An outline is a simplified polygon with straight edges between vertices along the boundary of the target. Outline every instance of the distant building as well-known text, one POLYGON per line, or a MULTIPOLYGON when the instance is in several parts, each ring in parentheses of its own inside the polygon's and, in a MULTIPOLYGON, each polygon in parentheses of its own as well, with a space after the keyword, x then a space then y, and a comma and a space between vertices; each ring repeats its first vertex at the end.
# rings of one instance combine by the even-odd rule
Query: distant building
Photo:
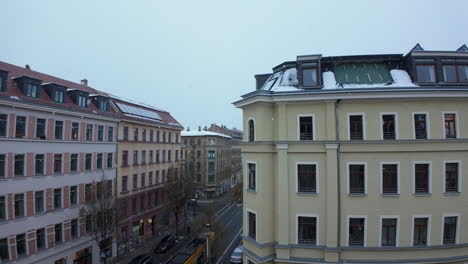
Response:
POLYGON ((200 126, 198 130, 190 131, 188 130, 182 131, 182 137, 186 153, 186 165, 188 175, 192 177, 195 190, 197 197, 203 199, 212 199, 225 192, 231 187, 232 165, 231 159, 232 143, 232 137, 218 133, 202 130, 200 126))
POLYGON ((324 57, 320 55, 298 56, 297 60, 283 63, 273 68, 273 73, 257 75, 257 89, 233 104, 243 110, 244 139, 242 145, 245 178, 243 230, 244 263, 466 263, 468 259, 468 180, 467 166, 468 162, 468 50, 465 44, 456 51, 425 51, 418 45, 406 55, 397 54, 324 57))

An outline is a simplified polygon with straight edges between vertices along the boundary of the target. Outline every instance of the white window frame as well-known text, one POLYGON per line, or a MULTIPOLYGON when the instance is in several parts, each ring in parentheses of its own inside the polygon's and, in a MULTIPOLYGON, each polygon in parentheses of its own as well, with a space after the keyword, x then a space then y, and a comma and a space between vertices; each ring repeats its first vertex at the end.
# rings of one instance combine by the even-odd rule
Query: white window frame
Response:
POLYGON ((460 160, 445 160, 443 161, 442 172, 442 176, 443 174, 442 181, 442 189, 443 193, 455 193, 453 192, 447 192, 446 189, 446 181, 445 183, 446 177, 446 164, 449 163, 458 163, 458 186, 458 192, 454 192, 457 193, 461 193, 462 191, 462 167, 462 161, 460 160))
POLYGON ((363 139, 361 140, 367 140, 366 127, 367 127, 366 116, 364 112, 350 112, 348 113, 347 114, 347 121, 346 123, 347 127, 347 131, 348 137, 347 135, 348 140, 351 140, 350 125, 350 116, 359 115, 363 116, 362 117, 363 133, 363 139))
POLYGON ((79 189, 79 185, 70 185, 69 188, 69 207, 76 206, 78 206, 80 203, 79 197, 80 199, 79 192, 80 194, 79 189), (76 204, 72 205, 71 202, 71 187, 77 187, 76 198, 76 204))
POLYGON ((398 161, 381 161, 380 164, 380 194, 383 195, 400 195, 400 162, 398 161), (388 193, 383 193, 383 165, 397 165, 397 193, 392 194, 388 193))
POLYGON ((65 157, 64 153, 53 153, 52 156, 53 163, 52 168, 52 173, 53 175, 60 174, 64 174, 64 161, 65 157), (56 173, 55 170, 55 155, 61 155, 61 169, 60 173, 56 173))
MULTIPOLYGON (((61 119, 54 119, 53 134, 53 140, 58 140, 65 141, 65 131, 66 121, 61 119), (55 129, 56 125, 56 124, 57 121, 61 121, 63 125, 62 126, 62 139, 56 139, 55 129)), ((70 128, 71 130, 71 127, 70 128)))
MULTIPOLYGON (((12 218, 15 219, 19 219, 23 218, 28 217, 27 212, 28 209, 27 204, 27 193, 23 193, 19 192, 21 193, 14 193, 12 196, 12 208, 13 213, 12 218), (16 217, 15 206, 15 195, 17 195, 18 194, 23 194, 23 201, 24 207, 23 205, 24 214, 23 216, 18 218, 16 217)), ((6 208, 8 211, 8 205, 7 203, 6 208)), ((45 209, 46 211, 46 208, 45 209)))
POLYGON ((303 117, 312 117, 312 140, 315 141, 316 139, 316 123, 315 114, 298 114, 297 117, 297 140, 300 141, 301 141, 300 136, 300 118, 303 117))
POLYGON ((35 116, 34 130, 32 138, 37 139, 37 123, 38 119, 44 119, 45 121, 45 129, 44 127, 45 131, 44 131, 45 133, 45 139, 47 139, 48 124, 49 122, 48 123, 48 118, 44 117, 41 117, 35 116))
MULTIPOLYGON (((413 161, 412 164, 412 170, 413 178, 412 176, 413 185, 412 192, 413 190, 413 195, 425 195, 425 193, 416 193, 416 176, 415 165, 418 164, 429 164, 429 174, 428 181, 429 181, 428 185, 429 189, 427 194, 430 195, 432 195, 432 161, 413 161)), ((441 178, 444 178, 445 180, 445 176, 441 178)))
POLYGON ((399 242, 400 224, 400 216, 396 215, 382 215, 380 216, 379 235, 379 246, 382 247, 387 248, 387 247, 391 248, 395 247, 399 247, 399 242), (382 243, 382 235, 383 219, 397 219, 396 228, 396 237, 395 235, 396 242, 395 246, 383 246, 382 243))
POLYGON ((398 140, 399 138, 399 131, 398 120, 398 116, 397 112, 380 112, 380 136, 381 140, 386 140, 388 139, 384 139, 383 134, 383 115, 394 115, 395 129, 395 140, 398 140))
POLYGON ((412 119, 411 117, 412 123, 412 129, 413 139, 416 140, 415 122, 415 115, 418 114, 425 114, 426 116, 426 127, 427 139, 431 139, 430 128, 430 116, 429 112, 412 112, 412 119))
POLYGON ((47 154, 45 153, 36 153, 34 154, 33 167, 33 176, 46 176, 46 166, 47 154), (37 175, 36 172, 36 156, 38 155, 43 155, 44 159, 44 161, 42 175, 37 175))
MULTIPOLYGON (((315 217, 316 219, 316 241, 315 245, 320 245, 319 241, 320 225, 320 218, 318 214, 311 214, 299 213, 301 214, 296 214, 296 219, 295 224, 296 226, 296 230, 295 234, 296 240, 295 239, 296 244, 300 244, 298 240, 299 234, 298 235, 299 225, 299 217, 315 217)), ((312 244, 304 244, 307 245, 314 245, 312 244)), ((301 245, 303 245, 302 243, 301 245)))
MULTIPOLYGON (((28 160, 27 153, 13 153, 13 171, 12 178, 25 177, 27 177, 27 162, 28 160), (23 174, 24 175, 20 176, 15 175, 15 156, 18 155, 22 155, 24 156, 23 165, 23 174)), ((5 175, 6 177, 4 178, 8 178, 6 173, 8 172, 8 167, 7 169, 8 161, 8 156, 6 152, 5 154, 5 162, 6 160, 5 167, 6 171, 5 175)))
MULTIPOLYGON (((25 117, 25 136, 22 138, 27 138, 29 136, 28 133, 29 127, 28 116, 26 115, 19 115, 15 114, 14 123, 14 128, 13 137, 16 138, 16 127, 17 117, 25 117)), ((9 119, 7 119, 7 131, 8 129, 8 123, 9 119)), ((7 117, 10 118, 10 116, 7 117)), ((7 136, 9 136, 8 133, 7 136)), ((35 134, 34 135, 35 137, 35 134)))
POLYGON ((246 179, 247 187, 246 189, 250 191, 258 192, 259 188, 258 179, 257 174, 258 176, 258 165, 256 161, 246 161, 246 179), (249 164, 254 164, 255 166, 255 189, 250 189, 249 186, 249 164))
POLYGON ((258 241, 258 236, 259 232, 258 227, 258 217, 259 219, 257 212, 249 208, 246 208, 246 215, 245 213, 246 221, 246 234, 245 234, 247 238, 254 239, 249 236, 250 229, 249 220, 249 212, 254 214, 255 216, 255 229, 256 233, 255 234, 256 236, 255 241, 258 241))
POLYGON ((367 162, 361 162, 357 161, 355 162, 348 162, 346 163, 347 179, 347 194, 350 195, 367 195, 367 187, 368 175, 367 162), (350 173, 349 166, 352 165, 364 165, 364 193, 359 193, 361 194, 355 193, 350 193, 350 173))
MULTIPOLYGON (((8 195, 7 194, 4 194, 0 195, 0 196, 4 196, 5 200, 5 219, 1 222, 9 221, 10 218, 9 217, 8 207, 9 203, 8 195)), ((13 202, 13 211, 14 209, 14 195, 12 196, 13 202)), ((14 211, 12 217, 13 219, 14 217, 14 211)))
POLYGON ((366 215, 349 215, 347 216, 346 233, 346 245, 349 246, 349 235, 350 219, 353 218, 363 218, 365 219, 364 226, 364 243, 363 247, 367 247, 367 234, 368 216, 366 215))
POLYGON ((80 153, 70 153, 69 156, 70 161, 69 162, 69 174, 75 174, 80 173, 80 153), (73 155, 76 154, 77 156, 77 169, 76 171, 72 171, 71 168, 71 159, 72 155, 73 155))
POLYGON ((252 120, 254 125, 254 140, 253 142, 257 141, 257 135, 256 126, 256 122, 255 118, 251 117, 250 116, 247 120, 247 140, 245 141, 250 142, 251 142, 250 139, 250 129, 249 124, 250 120, 252 120))
MULTIPOLYGON (((8 177, 8 173, 7 175, 8 171, 7 169, 8 167, 8 153, 0 153, 0 155, 4 155, 4 175, 5 175, 3 179, 7 179, 8 177)), ((13 162, 14 160, 14 153, 13 155, 13 162)), ((14 175, 13 176, 14 178, 14 175)))
POLYGON ((80 137, 81 135, 81 130, 80 132, 81 128, 80 130, 81 126, 81 123, 79 122, 74 122, 73 119, 70 123, 70 141, 81 141, 80 137), (78 123, 78 130, 77 139, 75 140, 72 139, 73 123, 78 123))
POLYGON ((52 210, 56 210, 65 209, 64 202, 64 188, 62 187, 58 187, 60 188, 52 188, 52 210), (59 208, 55 208, 55 199, 54 190, 57 189, 61 189, 61 207, 59 208))
POLYGON ((45 213, 47 212, 46 203, 46 190, 37 190, 33 192, 33 207, 34 215, 38 214, 39 213, 45 213), (37 212, 36 209, 35 204, 36 206, 36 195, 35 197, 36 192, 43 192, 43 207, 44 211, 42 212, 37 212))
MULTIPOLYGON (((10 126, 10 122, 9 124, 11 117, 11 113, 7 112, 3 113, 1 113, 7 116, 6 121, 6 126, 5 137, 3 138, 7 138, 10 137, 10 132, 9 134, 10 126)), ((15 118, 15 123, 14 130, 16 130, 16 115, 15 118)), ((47 121, 46 122, 47 124, 47 121)))
POLYGON ((317 161, 310 162, 308 161, 299 161, 301 162, 296 162, 295 169, 295 179, 296 193, 307 194, 319 194, 319 171, 319 162, 317 161), (316 182, 315 180, 316 188, 316 192, 299 192, 299 183, 298 176, 299 178, 298 171, 298 166, 301 165, 315 165, 316 169, 316 182))
POLYGON ((455 139, 460 138, 459 131, 459 115, 457 111, 443 111, 445 112, 441 112, 442 122, 442 134, 444 139, 447 139, 445 128, 445 114, 455 114, 455 123, 456 135, 455 139))
POLYGON ((441 239, 440 241, 441 245, 445 245, 443 244, 444 226, 446 216, 447 217, 457 217, 456 235, 455 238, 455 244, 458 244, 460 240, 459 241, 459 236, 461 221, 461 214, 453 213, 444 213, 442 216, 441 235, 441 239))
POLYGON ((411 246, 414 247, 414 233, 415 219, 418 218, 428 218, 427 235, 427 239, 426 237, 427 242, 427 246, 431 245, 431 222, 432 215, 414 215, 412 216, 411 235, 411 246))

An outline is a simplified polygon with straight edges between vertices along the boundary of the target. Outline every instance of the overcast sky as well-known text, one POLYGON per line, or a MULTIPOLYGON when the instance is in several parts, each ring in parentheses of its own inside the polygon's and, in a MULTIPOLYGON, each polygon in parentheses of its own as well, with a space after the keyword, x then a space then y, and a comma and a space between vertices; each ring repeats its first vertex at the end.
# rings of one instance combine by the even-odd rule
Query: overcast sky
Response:
POLYGON ((374 1, 273 1, 234 0, 228 1, 215 0, 165 1, 105 1, 101 0, 59 1, 15 1, 1 1, 0 60, 20 66, 28 64, 35 70, 76 82, 88 78, 90 86, 119 96, 144 102, 167 110, 186 127, 205 126, 214 123, 241 128, 241 111, 230 104, 242 95, 255 89, 254 74, 271 72, 271 68, 285 61, 294 60, 297 55, 318 54, 325 56, 384 53, 406 53, 418 42, 427 50, 454 50, 468 42, 468 21, 466 13, 468 9, 468 1, 374 1))

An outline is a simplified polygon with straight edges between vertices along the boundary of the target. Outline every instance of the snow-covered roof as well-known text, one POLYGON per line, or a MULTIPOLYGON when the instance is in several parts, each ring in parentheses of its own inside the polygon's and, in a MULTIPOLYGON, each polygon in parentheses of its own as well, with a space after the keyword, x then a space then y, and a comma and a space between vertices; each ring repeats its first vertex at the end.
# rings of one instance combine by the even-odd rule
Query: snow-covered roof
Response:
POLYGON ((262 88, 264 90, 268 90, 276 92, 289 91, 295 91, 299 88, 297 88, 298 83, 297 76, 297 72, 296 68, 289 68, 291 69, 287 69, 284 71, 276 72, 276 73, 270 76, 270 77, 265 83, 262 88))
POLYGON ((232 137, 223 134, 209 131, 201 130, 202 131, 194 130, 189 131, 185 130, 181 132, 181 136, 183 137, 187 137, 194 136, 192 137, 199 136, 218 136, 227 138, 231 138, 232 137))
POLYGON ((406 71, 394 69, 389 71, 394 82, 387 84, 388 83, 372 84, 343 84, 341 85, 337 84, 334 73, 330 71, 325 72, 324 71, 322 75, 323 79, 323 89, 339 89, 364 88, 375 88, 398 87, 415 87, 418 85, 413 84, 409 75, 406 71))

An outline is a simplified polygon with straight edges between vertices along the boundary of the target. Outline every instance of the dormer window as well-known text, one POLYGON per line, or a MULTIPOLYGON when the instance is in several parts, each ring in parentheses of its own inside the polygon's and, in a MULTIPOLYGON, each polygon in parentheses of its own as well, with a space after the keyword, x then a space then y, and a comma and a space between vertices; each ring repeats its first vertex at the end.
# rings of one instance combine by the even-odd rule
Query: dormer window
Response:
POLYGON ((59 88, 55 88, 53 99, 56 102, 60 103, 64 103, 64 89, 59 88))
POLYGON ((26 91, 26 96, 32 97, 34 98, 38 97, 38 85, 35 83, 31 83, 31 82, 26 84, 26 88, 25 93, 26 91))
POLYGON ((7 90, 6 89, 7 72, 1 71, 0 72, 0 92, 3 91, 7 90))
POLYGON ((429 64, 425 65, 416 65, 417 81, 421 83, 433 83, 437 82, 436 77, 436 72, 435 65, 433 64, 429 64))
POLYGON ((306 86, 317 86, 318 84, 318 69, 316 68, 311 68, 309 69, 304 69, 303 72, 303 85, 306 86))
POLYGON ((84 95, 80 94, 78 97, 78 106, 83 107, 83 108, 87 107, 87 97, 84 95))
POLYGON ((468 66, 464 65, 444 65, 443 68, 444 81, 447 82, 455 82, 453 83, 462 82, 468 82, 468 66))
POLYGON ((38 98, 40 95, 40 91, 39 87, 41 83, 41 80, 40 80, 26 76, 22 76, 22 77, 15 78, 18 84, 24 95, 33 98, 38 98))
POLYGON ((108 100, 106 100, 102 99, 104 100, 99 100, 99 109, 103 112, 107 112, 108 110, 108 100))
POLYGON ((297 56, 297 65, 299 85, 305 88, 317 88, 321 85, 320 70, 321 55, 306 55, 302 56, 297 56))

